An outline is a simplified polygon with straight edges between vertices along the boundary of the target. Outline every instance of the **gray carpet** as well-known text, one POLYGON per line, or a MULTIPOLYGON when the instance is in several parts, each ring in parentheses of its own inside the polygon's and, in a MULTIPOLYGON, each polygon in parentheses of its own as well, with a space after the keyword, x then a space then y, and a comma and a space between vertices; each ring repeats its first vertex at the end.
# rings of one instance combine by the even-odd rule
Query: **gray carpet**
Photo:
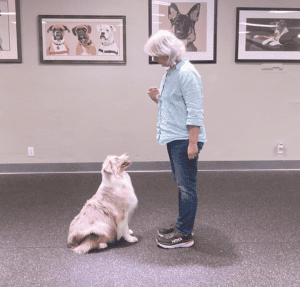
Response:
POLYGON ((130 227, 138 238, 139 242, 132 244, 120 242, 106 250, 93 252, 86 255, 77 255, 67 248, 67 240, 69 224, 85 203, 96 191, 101 181, 101 174, 58 174, 0 175, 0 286, 39 286, 48 287, 65 286, 234 286, 300 286, 300 171, 256 171, 248 172, 236 171, 198 172, 198 183, 199 203, 195 228, 195 244, 192 248, 168 250, 157 247, 155 240, 158 228, 167 225, 176 219, 178 208, 177 197, 177 189, 170 173, 130 173, 131 178, 140 203, 131 220, 130 227))

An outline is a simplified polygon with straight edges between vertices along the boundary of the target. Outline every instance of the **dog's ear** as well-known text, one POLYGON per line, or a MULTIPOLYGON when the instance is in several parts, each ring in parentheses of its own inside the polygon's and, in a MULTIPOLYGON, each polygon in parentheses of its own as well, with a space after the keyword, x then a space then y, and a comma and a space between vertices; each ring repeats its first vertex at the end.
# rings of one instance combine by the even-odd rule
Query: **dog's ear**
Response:
POLYGON ((116 167, 114 162, 113 162, 114 160, 113 156, 108 156, 104 162, 102 168, 103 171, 111 174, 116 174, 117 172, 116 167))
POLYGON ((113 174, 113 170, 111 161, 109 161, 105 163, 105 166, 103 163, 103 171, 107 173, 113 174))
POLYGON ((77 35, 76 31, 77 27, 76 25, 72 30, 72 31, 74 35, 74 36, 78 36, 77 35))
POLYGON ((90 25, 86 25, 89 35, 91 33, 92 29, 90 25))
POLYGON ((70 30, 67 28, 69 27, 63 26, 65 31, 68 31, 70 34, 70 30))
POLYGON ((168 8, 168 17, 172 24, 174 20, 178 15, 180 15, 179 9, 178 8, 176 4, 175 3, 171 3, 171 4, 168 8))
POLYGON ((195 22, 198 21, 200 12, 200 3, 198 3, 194 5, 190 10, 187 15, 189 16, 191 20, 195 22))
POLYGON ((49 33, 51 30, 52 32, 53 25, 49 27, 47 31, 49 33))
POLYGON ((116 30, 116 28, 112 25, 110 25, 110 26, 114 33, 116 30))

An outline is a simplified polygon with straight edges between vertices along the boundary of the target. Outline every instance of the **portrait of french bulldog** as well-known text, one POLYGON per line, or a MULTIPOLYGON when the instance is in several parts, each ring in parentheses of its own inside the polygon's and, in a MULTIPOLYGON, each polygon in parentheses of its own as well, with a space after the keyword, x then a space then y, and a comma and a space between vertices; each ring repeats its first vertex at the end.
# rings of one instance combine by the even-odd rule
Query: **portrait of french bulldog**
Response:
POLYGON ((67 30, 70 34, 70 30, 65 26, 60 24, 57 24, 50 26, 47 31, 49 33, 51 30, 52 34, 52 40, 51 40, 49 48, 47 50, 47 55, 69 55, 69 49, 66 43, 65 44, 64 34, 67 30))
POLYGON ((119 49, 114 39, 114 33, 116 30, 114 26, 113 25, 103 24, 97 26, 97 29, 100 34, 100 38, 101 44, 99 50, 99 55, 119 55, 119 49))
POLYGON ((73 34, 78 38, 78 43, 76 49, 76 55, 96 55, 96 49, 91 39, 90 38, 90 34, 92 30, 91 26, 87 25, 78 25, 72 29, 73 34))
POLYGON ((194 44, 195 39, 196 41, 195 23, 198 21, 200 12, 200 3, 195 4, 189 11, 187 14, 181 14, 176 4, 172 2, 168 9, 168 17, 171 23, 172 30, 178 39, 183 40, 185 43, 186 51, 198 51, 194 44))

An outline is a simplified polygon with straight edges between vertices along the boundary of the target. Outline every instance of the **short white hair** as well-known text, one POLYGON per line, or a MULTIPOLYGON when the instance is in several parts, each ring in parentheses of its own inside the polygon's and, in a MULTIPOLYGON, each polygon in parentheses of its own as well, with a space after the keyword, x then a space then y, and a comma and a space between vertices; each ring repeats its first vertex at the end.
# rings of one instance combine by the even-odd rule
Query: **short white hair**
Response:
POLYGON ((185 47, 182 41, 177 38, 173 33, 167 30, 160 30, 151 36, 144 47, 144 51, 149 55, 153 57, 165 56, 169 57, 167 65, 171 66, 175 66, 179 61, 183 60, 186 56, 186 52, 185 47))

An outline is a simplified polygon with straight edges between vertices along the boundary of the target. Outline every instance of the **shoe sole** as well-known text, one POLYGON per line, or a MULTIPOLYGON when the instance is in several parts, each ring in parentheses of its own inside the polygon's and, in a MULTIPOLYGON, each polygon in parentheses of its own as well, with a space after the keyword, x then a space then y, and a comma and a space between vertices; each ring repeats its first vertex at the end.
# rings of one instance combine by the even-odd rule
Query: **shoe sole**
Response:
MULTIPOLYGON (((162 234, 158 232, 158 234, 160 237, 164 237, 172 233, 174 233, 174 231, 171 232, 166 234, 162 234)), ((194 236, 194 232, 192 232, 191 235, 194 236)))
POLYGON ((168 249, 176 248, 180 248, 191 247, 193 244, 194 246, 194 240, 187 242, 174 245, 165 245, 161 243, 158 242, 158 240, 156 240, 157 243, 160 247, 168 249))

